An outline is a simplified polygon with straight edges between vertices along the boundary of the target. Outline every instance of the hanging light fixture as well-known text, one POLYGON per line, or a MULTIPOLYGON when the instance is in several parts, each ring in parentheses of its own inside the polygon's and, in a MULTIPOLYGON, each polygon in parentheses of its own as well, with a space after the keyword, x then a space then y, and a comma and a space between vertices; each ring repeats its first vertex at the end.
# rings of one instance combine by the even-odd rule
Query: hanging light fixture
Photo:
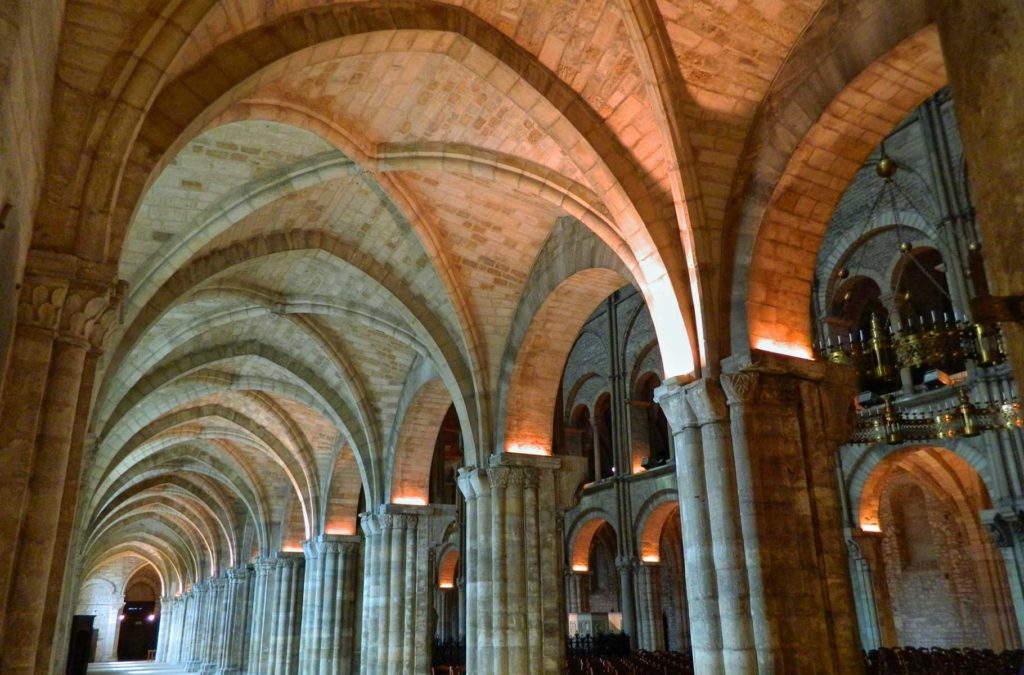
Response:
MULTIPOLYGON (((886 320, 876 314, 871 317, 870 336, 861 331, 818 339, 816 351, 821 358, 858 368, 864 380, 895 383, 901 368, 946 368, 967 359, 972 360, 980 367, 990 367, 1004 363, 1006 356, 998 324, 971 322, 962 312, 938 312, 933 310, 925 314, 901 319, 890 317, 886 320)), ((910 211, 926 222, 934 222, 899 183, 900 164, 886 154, 883 142, 880 157, 875 165, 875 172, 881 181, 861 230, 869 232, 876 213, 883 204, 889 207, 894 215, 901 211, 910 211)), ((949 293, 917 259, 912 242, 906 234, 900 218, 896 218, 895 230, 901 262, 894 289, 902 303, 909 304, 913 297, 909 289, 900 290, 900 283, 906 270, 916 267, 922 275, 949 304, 953 304, 949 293)), ((848 261, 836 270, 836 278, 847 280, 866 247, 862 246, 852 261, 848 261)), ((842 296, 844 303, 851 301, 852 295, 848 289, 842 296)))

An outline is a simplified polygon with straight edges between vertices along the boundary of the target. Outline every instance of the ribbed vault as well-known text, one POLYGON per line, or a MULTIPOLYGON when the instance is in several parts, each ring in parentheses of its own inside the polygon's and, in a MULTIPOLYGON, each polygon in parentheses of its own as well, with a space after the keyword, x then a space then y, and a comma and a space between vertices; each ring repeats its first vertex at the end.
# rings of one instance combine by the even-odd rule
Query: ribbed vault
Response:
MULTIPOLYGON (((150 562, 164 581, 165 593, 320 535, 355 532, 360 502, 369 510, 411 491, 425 494, 438 419, 452 404, 458 416, 467 465, 480 465, 496 450, 550 451, 552 401, 570 343, 595 304, 621 285, 634 283, 648 304, 666 377, 714 373, 720 358, 764 338, 800 342, 808 287, 772 293, 771 272, 789 258, 768 254, 792 244, 811 257, 830 211, 826 199, 798 238, 786 216, 785 189, 812 175, 804 161, 824 129, 812 119, 867 90, 857 79, 893 69, 925 89, 942 79, 934 33, 924 32, 920 3, 782 0, 727 8, 712 0, 555 0, 548 2, 306 2, 299 0, 176 0, 153 12, 150 2, 111 2, 102 22, 92 18, 95 3, 68 1, 54 108, 78 113, 56 119, 32 246, 67 252, 114 270, 126 283, 120 320, 99 363, 80 513, 86 568, 121 554, 150 562), (834 37, 858 21, 892 28, 853 49, 834 37)), ((863 154, 855 144, 833 148, 838 183, 863 154)), ((867 110, 897 111, 917 103, 893 95, 867 110)), ((867 117, 849 121, 849 133, 886 131, 867 117)))

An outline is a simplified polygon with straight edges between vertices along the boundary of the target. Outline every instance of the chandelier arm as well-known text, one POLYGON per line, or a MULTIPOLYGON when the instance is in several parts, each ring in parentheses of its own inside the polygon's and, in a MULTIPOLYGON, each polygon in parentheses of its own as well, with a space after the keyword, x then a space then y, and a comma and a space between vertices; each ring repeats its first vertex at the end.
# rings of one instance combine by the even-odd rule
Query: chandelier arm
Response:
MULTIPOLYGON (((930 272, 924 268, 918 260, 911 254, 907 252, 907 255, 912 262, 921 270, 932 285, 948 300, 952 303, 952 299, 949 293, 932 277, 930 272)), ((901 277, 902 275, 902 269, 901 271, 901 277)))
POLYGON ((928 209, 921 208, 917 203, 904 188, 900 186, 897 182, 893 181, 893 186, 909 204, 912 210, 918 213, 925 221, 930 223, 937 219, 934 213, 933 213, 928 209))

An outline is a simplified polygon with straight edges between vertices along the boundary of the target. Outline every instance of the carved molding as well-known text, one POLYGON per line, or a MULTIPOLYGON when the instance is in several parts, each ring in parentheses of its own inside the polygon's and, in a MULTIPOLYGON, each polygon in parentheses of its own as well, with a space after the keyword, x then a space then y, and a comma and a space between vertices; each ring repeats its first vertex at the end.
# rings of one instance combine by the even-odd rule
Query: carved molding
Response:
POLYGON ((117 321, 120 301, 116 289, 111 287, 106 289, 95 289, 89 288, 73 289, 68 292, 61 317, 60 332, 62 337, 84 342, 96 349, 102 349, 106 340, 117 321))
POLYGON ((718 423, 727 422, 729 418, 726 395, 719 381, 714 379, 705 378, 686 387, 686 399, 699 426, 718 423))
POLYGON ((538 483, 538 478, 536 470, 531 467, 521 466, 506 466, 494 466, 488 470, 489 479, 492 487, 499 487, 503 488, 514 487, 524 488, 529 487, 536 487, 538 483))
MULTIPOLYGON (((994 545, 998 548, 1008 548, 1012 546, 1014 535, 1013 528, 1010 522, 1005 519, 1000 515, 996 515, 991 521, 984 523, 991 537, 994 545)), ((1019 523, 1019 518, 1014 520, 1019 523)))
POLYGON ((72 278, 65 279, 48 276, 34 277, 26 274, 19 297, 18 308, 18 323, 58 333, 59 338, 85 344, 95 349, 102 349, 106 340, 119 320, 119 309, 126 283, 97 284, 72 278))
POLYGON ((23 282, 18 304, 18 319, 19 323, 53 331, 58 328, 61 314, 67 295, 67 286, 51 283, 34 281, 27 278, 23 282))
POLYGON ((796 406, 799 401, 799 382, 795 377, 750 370, 722 376, 721 380, 722 386, 725 391, 729 406, 757 405, 774 406, 796 406))
POLYGON ((661 408, 674 434, 680 434, 687 428, 697 427, 697 420, 686 398, 685 388, 677 384, 665 384, 655 390, 655 400, 661 408))

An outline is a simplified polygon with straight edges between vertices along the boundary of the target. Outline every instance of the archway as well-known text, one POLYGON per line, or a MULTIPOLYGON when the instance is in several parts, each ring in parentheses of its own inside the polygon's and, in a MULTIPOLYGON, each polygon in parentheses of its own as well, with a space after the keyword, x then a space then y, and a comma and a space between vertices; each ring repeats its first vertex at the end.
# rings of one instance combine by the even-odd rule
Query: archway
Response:
POLYGON ((136 570, 126 582, 124 597, 125 602, 118 616, 119 621, 117 647, 117 661, 136 661, 149 659, 150 652, 156 651, 159 628, 159 613, 160 580, 155 568, 147 564, 136 570))
POLYGON ((671 438, 666 417, 659 404, 654 401, 654 390, 661 385, 661 379, 656 373, 648 372, 639 377, 635 386, 635 394, 630 404, 632 440, 633 450, 632 456, 633 472, 667 464, 671 458, 671 438))
POLYGON ((870 567, 881 643, 886 646, 1007 649, 1019 645, 1019 634, 1003 560, 982 523, 978 513, 991 507, 989 492, 981 477, 962 457, 944 448, 923 446, 901 450, 888 456, 872 470, 862 490, 857 515, 860 532, 856 542, 870 567))
POLYGON ((637 601, 638 607, 638 644, 643 649, 654 651, 668 649, 674 651, 687 651, 690 645, 688 613, 686 601, 681 524, 678 500, 663 496, 653 501, 654 505, 645 509, 638 532, 638 547, 641 559, 641 573, 638 577, 637 601))

